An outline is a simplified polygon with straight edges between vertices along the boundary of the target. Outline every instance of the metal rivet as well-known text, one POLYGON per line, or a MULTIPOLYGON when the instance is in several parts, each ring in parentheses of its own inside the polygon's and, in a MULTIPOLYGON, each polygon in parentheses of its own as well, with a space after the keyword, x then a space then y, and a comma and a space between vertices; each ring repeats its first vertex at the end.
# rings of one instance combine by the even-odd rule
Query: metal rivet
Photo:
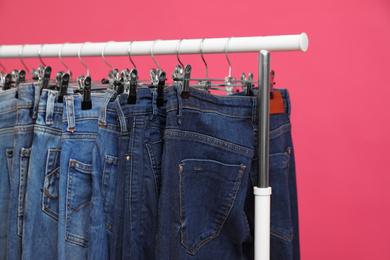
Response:
POLYGON ((179 171, 182 172, 184 167, 182 166, 184 165, 180 165, 179 167, 179 171))
POLYGON ((130 160, 130 156, 128 155, 126 158, 126 160, 130 160))

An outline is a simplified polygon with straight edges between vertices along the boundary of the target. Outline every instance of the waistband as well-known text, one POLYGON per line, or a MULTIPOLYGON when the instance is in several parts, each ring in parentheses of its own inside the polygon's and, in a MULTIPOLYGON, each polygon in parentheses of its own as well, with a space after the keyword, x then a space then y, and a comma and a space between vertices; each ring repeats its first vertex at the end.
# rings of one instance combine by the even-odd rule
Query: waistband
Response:
MULTIPOLYGON (((142 87, 137 89, 137 97, 136 104, 127 104, 127 100, 128 94, 124 93, 118 96, 118 104, 122 110, 125 115, 140 114, 144 114, 157 113, 163 115, 166 113, 165 105, 161 107, 157 107, 156 102, 157 96, 157 92, 146 87, 142 87)), ((117 105, 110 103, 108 106, 109 109, 117 109, 117 105)), ((164 92, 164 105, 167 99, 164 92)))
POLYGON ((204 112, 217 113, 228 116, 237 117, 245 117, 252 118, 255 110, 256 112, 256 104, 257 98, 252 96, 228 95, 230 96, 220 96, 204 92, 195 88, 190 87, 190 97, 187 99, 182 99, 180 95, 181 93, 181 87, 171 86, 166 89, 168 98, 167 107, 167 113, 172 111, 176 111, 179 109, 194 109, 201 110, 204 112))
POLYGON ((14 88, 12 89, 11 89, 3 91, 0 92, 0 115, 12 112, 15 112, 17 109, 17 100, 15 97, 16 90, 14 88))
POLYGON ((100 111, 101 105, 103 101, 102 95, 95 96, 92 92, 91 96, 92 108, 87 110, 82 110, 81 107, 82 100, 82 96, 79 95, 67 96, 64 97, 63 112, 63 122, 67 122, 67 127, 66 131, 72 133, 76 131, 76 121, 90 120, 93 119, 97 121, 100 111))
MULTIPOLYGON (((275 96, 274 100, 270 100, 270 113, 273 114, 277 114, 285 112, 289 118, 290 117, 291 109, 291 104, 288 90, 286 89, 274 89, 274 92, 278 92, 280 94, 276 95, 273 96, 275 96), (278 99, 281 98, 281 100, 278 99), (279 107, 282 106, 282 108, 279 107)), ((256 98, 256 102, 258 102, 257 97, 258 93, 258 89, 257 87, 253 89, 254 94, 252 95, 256 98)), ((245 96, 245 94, 242 90, 241 92, 234 93, 233 96, 245 96)))
POLYGON ((158 96, 156 91, 148 88, 137 88, 137 95, 136 104, 127 104, 127 100, 128 94, 122 94, 117 97, 115 102, 110 102, 108 105, 108 109, 116 109, 117 112, 121 135, 126 135, 128 132, 126 121, 126 118, 137 116, 148 116, 151 121, 158 118, 157 116, 164 117, 166 116, 166 111, 165 106, 167 98, 164 92, 164 105, 160 107, 157 106, 157 96, 158 96))

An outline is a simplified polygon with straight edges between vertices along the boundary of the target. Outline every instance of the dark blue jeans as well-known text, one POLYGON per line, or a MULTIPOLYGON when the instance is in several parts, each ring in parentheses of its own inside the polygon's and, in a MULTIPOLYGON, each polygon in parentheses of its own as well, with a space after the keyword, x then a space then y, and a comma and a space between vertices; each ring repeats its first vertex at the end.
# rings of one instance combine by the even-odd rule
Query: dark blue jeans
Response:
POLYGON ((255 97, 235 96, 216 96, 191 88, 189 99, 181 99, 181 88, 173 86, 167 89, 167 121, 164 136, 164 147, 162 165, 162 183, 159 207, 159 216, 156 259, 242 259, 244 255, 242 245, 250 235, 250 229, 244 208, 251 165, 254 154, 254 144, 255 136, 254 132, 257 107, 255 97))
POLYGON ((82 96, 64 96, 62 136, 61 135, 62 144, 60 162, 59 204, 58 237, 58 259, 86 259, 88 254, 89 230, 91 207, 92 185, 92 152, 95 145, 96 136, 98 131, 98 121, 101 105, 103 100, 102 95, 98 96, 92 96, 92 109, 88 110, 82 110, 81 107, 82 96))
POLYGON ((115 209, 113 239, 110 259, 155 259, 155 241, 157 226, 159 189, 161 181, 161 168, 162 140, 165 123, 165 107, 156 107, 157 93, 147 88, 137 88, 137 104, 127 104, 127 95, 123 94, 118 97, 118 116, 120 124, 119 147, 119 165, 117 195, 115 209))
MULTIPOLYGON (((289 94, 286 89, 280 89, 279 91, 283 100, 284 108, 284 113, 270 114, 270 131, 269 184, 272 189, 271 202, 271 223, 270 258, 274 260, 285 260, 292 259, 296 260, 300 259, 299 233, 298 218, 297 193, 294 154, 291 135, 290 113, 291 109, 289 94)), ((257 183, 257 145, 256 143, 255 156, 252 165, 245 207, 245 212, 248 218, 251 234, 243 245, 246 259, 253 259, 254 255, 253 241, 254 227, 254 203, 253 188, 257 183)))
POLYGON ((63 104, 57 102, 58 92, 49 90, 43 90, 39 100, 38 116, 34 126, 34 131, 32 147, 30 158, 31 161, 28 174, 24 217, 23 220, 23 237, 22 242, 23 246, 22 255, 22 259, 53 259, 57 258, 57 238, 58 222, 59 174, 61 147, 62 114, 63 104))
POLYGON ((92 183, 91 216, 91 220, 89 228, 89 242, 88 259, 108 259, 113 227, 114 211, 116 195, 116 190, 118 170, 118 139, 119 125, 117 112, 116 91, 108 89, 105 94, 102 104, 100 108, 98 123, 98 130, 92 158, 92 183))
POLYGON ((7 259, 7 241, 8 219, 10 187, 10 178, 12 171, 12 163, 14 143, 14 129, 17 113, 17 100, 15 97, 15 89, 11 89, 9 90, 0 92, 0 221, 1 219, 0 228, 0 259, 7 259))
POLYGON ((38 110, 40 95, 40 83, 34 83, 32 84, 20 85, 18 89, 17 114, 17 119, 15 127, 13 160, 12 165, 12 172, 10 178, 10 196, 9 207, 8 230, 8 259, 20 259, 22 252, 23 221, 24 217, 25 197, 31 149, 33 138, 33 131, 35 122, 38 115, 38 110))

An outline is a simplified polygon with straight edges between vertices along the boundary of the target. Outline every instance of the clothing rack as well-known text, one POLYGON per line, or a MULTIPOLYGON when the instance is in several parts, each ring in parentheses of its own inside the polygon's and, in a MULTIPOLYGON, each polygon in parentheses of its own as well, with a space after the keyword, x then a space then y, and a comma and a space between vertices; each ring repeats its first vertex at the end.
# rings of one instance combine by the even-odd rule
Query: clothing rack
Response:
POLYGON ((87 57, 100 57, 104 48, 104 56, 128 56, 131 42, 131 56, 169 55, 186 54, 194 54, 241 53, 258 52, 259 68, 258 66, 259 104, 258 164, 258 180, 257 187, 254 187, 255 203, 255 260, 264 260, 270 258, 270 205, 271 187, 269 187, 269 138, 270 70, 270 52, 279 51, 299 51, 306 52, 309 43, 307 35, 303 33, 295 35, 267 36, 194 39, 121 42, 83 43, 16 45, 6 45, 0 46, 0 58, 26 58, 59 57, 59 52, 64 57, 76 57, 80 56, 87 57), (179 51, 177 48, 179 41, 181 41, 179 51), (225 45, 229 40, 229 46, 225 45), (203 44, 202 49, 199 47, 203 44))

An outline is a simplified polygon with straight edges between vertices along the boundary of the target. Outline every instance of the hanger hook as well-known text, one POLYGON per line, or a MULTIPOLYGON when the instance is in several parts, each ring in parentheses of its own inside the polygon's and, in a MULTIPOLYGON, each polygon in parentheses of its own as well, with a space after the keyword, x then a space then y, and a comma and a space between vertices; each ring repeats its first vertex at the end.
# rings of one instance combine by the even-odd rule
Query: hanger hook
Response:
POLYGON ((132 44, 136 41, 132 41, 129 43, 128 50, 128 55, 130 60, 134 67, 135 69, 136 67, 136 66, 131 57, 131 50, 132 44))
POLYGON ((231 77, 231 65, 230 61, 228 57, 227 50, 228 52, 228 45, 231 39, 231 38, 235 38, 233 37, 232 37, 228 38, 228 39, 225 46, 225 52, 226 58, 228 62, 229 66, 229 73, 228 77, 231 77))
POLYGON ((67 69, 67 73, 70 75, 71 74, 70 71, 69 67, 63 62, 62 57, 62 50, 65 44, 69 44, 67 43, 63 43, 60 49, 59 48, 59 52, 58 55, 61 62, 67 69))
POLYGON ((205 39, 206 39, 208 38, 204 38, 201 40, 200 47, 200 51, 201 57, 205 65, 206 73, 206 81, 208 78, 208 69, 207 64, 203 56, 203 43, 205 39))
POLYGON ((78 57, 80 61, 85 67, 87 70, 87 75, 85 76, 89 76, 89 69, 86 64, 82 61, 80 54, 81 54, 81 51, 85 44, 89 42, 84 42, 86 43, 83 43, 80 47, 78 51, 78 57))
POLYGON ((26 72, 28 75, 28 79, 29 81, 31 77, 30 72, 28 68, 25 64, 22 58, 22 54, 24 47, 28 44, 23 44, 25 45, 22 45, 19 51, 19 57, 21 62, 26 70, 26 72))
MULTIPOLYGON (((6 73, 6 69, 0 62, 0 66, 3 68, 5 75, 6 73)), ((0 51, 3 46, 2 44, 0 47, 0 51)))
POLYGON ((43 61, 41 57, 41 53, 42 49, 45 44, 41 44, 39 50, 38 51, 38 55, 41 62, 44 67, 46 67, 46 65, 43 61))
POLYGON ((185 39, 180 39, 177 44, 176 49, 176 54, 178 62, 180 63, 183 69, 184 69, 184 65, 183 64, 179 58, 179 54, 177 53, 179 53, 179 49, 181 42, 185 39))
POLYGON ((112 71, 113 71, 115 70, 113 66, 107 62, 107 60, 105 58, 104 53, 105 49, 107 46, 109 44, 113 42, 116 42, 114 41, 110 41, 106 43, 102 50, 102 57, 105 63, 110 67, 111 67, 112 71))
POLYGON ((151 55, 153 59, 159 70, 161 70, 160 66, 159 65, 154 57, 153 52, 155 43, 160 40, 155 40, 152 45, 151 48, 151 55))

